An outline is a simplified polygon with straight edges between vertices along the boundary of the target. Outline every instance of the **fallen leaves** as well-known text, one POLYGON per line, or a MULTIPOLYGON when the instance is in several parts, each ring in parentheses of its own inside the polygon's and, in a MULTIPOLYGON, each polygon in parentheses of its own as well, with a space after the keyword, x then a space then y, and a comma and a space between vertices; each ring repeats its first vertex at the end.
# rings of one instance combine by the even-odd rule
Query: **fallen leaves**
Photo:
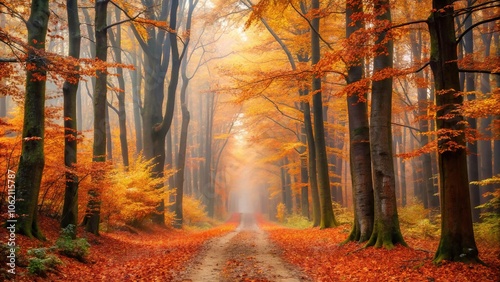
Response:
MULTIPOLYGON (((88 241, 92 245, 85 264, 76 260, 61 256, 63 263, 56 273, 49 273, 48 278, 41 278, 28 274, 24 268, 18 267, 15 281, 172 281, 186 266, 188 261, 197 255, 204 243, 209 239, 220 236, 235 229, 236 225, 235 220, 207 231, 190 232, 182 230, 172 230, 153 226, 137 234, 121 231, 110 233, 104 233, 99 236, 95 236, 79 230, 79 237, 86 237, 88 241)), ((17 241, 24 254, 28 249, 42 246, 47 247, 53 244, 58 235, 58 224, 55 220, 44 218, 42 222, 42 227, 48 239, 47 243, 35 240, 31 240, 23 236, 18 236, 17 241)), ((3 228, 0 235, 3 236, 5 232, 3 228)))
POLYGON ((439 266, 432 264, 433 255, 438 243, 437 239, 426 239, 404 238, 412 248, 408 248, 398 245, 392 250, 378 249, 373 248, 361 249, 362 245, 351 243, 340 245, 346 238, 350 228, 347 224, 336 228, 322 230, 315 228, 300 230, 283 228, 260 220, 260 226, 269 233, 269 238, 283 250, 283 256, 285 260, 299 267, 316 281, 500 281, 500 265, 499 248, 493 249, 483 246, 479 243, 481 260, 485 261, 485 265, 470 265, 452 262, 446 262, 439 266))

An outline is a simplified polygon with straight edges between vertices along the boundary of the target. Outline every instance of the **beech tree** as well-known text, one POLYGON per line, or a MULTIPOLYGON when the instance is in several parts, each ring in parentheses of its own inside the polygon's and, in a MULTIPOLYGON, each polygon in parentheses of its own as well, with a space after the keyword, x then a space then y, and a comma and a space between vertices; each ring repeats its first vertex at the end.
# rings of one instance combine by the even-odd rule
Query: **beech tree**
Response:
MULTIPOLYGON (((312 95, 314 122, 314 130, 317 172, 318 187, 320 198, 321 217, 320 228, 326 228, 333 227, 337 225, 333 212, 329 179, 328 170, 328 160, 326 152, 326 147, 323 117, 323 107, 321 85, 321 79, 318 75, 314 74, 312 80, 312 95)), ((321 57, 320 50, 319 26, 320 18, 316 13, 319 11, 320 5, 319 0, 312 0, 311 10, 314 15, 311 21, 312 32, 311 33, 311 63, 313 66, 319 63, 321 57)))
MULTIPOLYGON (((77 74, 72 80, 67 80, 63 86, 64 102, 64 117, 65 139, 65 165, 67 169, 66 174, 66 184, 63 208, 61 222, 61 227, 64 228, 71 224, 77 226, 78 216, 78 177, 74 170, 74 166, 77 162, 77 123, 82 121, 77 120, 77 113, 76 102, 79 79, 77 74)), ((80 57, 80 46, 81 40, 80 25, 77 0, 68 0, 66 9, 68 18, 69 48, 68 55, 77 59, 80 57)))
POLYGON ((373 67, 372 95, 370 119, 370 148, 373 167, 374 208, 375 207, 373 232, 367 244, 390 249, 397 243, 405 244, 399 226, 395 188, 395 179, 392 146, 391 120, 392 114, 392 76, 388 77, 382 73, 392 70, 393 64, 393 41, 387 31, 391 23, 391 10, 389 1, 381 0, 376 0, 374 4, 375 17, 377 29, 376 33, 375 52, 373 67))
POLYGON ((28 34, 27 66, 26 75, 24 110, 24 120, 22 138, 22 151, 16 176, 16 211, 20 218, 16 227, 18 232, 29 237, 34 237, 40 239, 45 239, 39 227, 37 205, 45 159, 44 153, 45 109, 46 63, 41 53, 45 51, 45 41, 47 33, 49 16, 49 0, 32 0, 30 17, 26 23, 28 34))
POLYGON ((458 110, 463 102, 463 96, 458 93, 460 88, 459 75, 459 70, 457 62, 457 45, 455 33, 453 0, 433 0, 433 11, 428 19, 428 23, 431 39, 431 53, 430 64, 434 77, 436 105, 438 109, 436 116, 436 122, 438 134, 439 189, 441 206, 441 237, 438 249, 435 255, 434 262, 438 263, 444 260, 475 262, 479 261, 472 225, 468 179, 464 119, 458 110))
MULTIPOLYGON (((100 183, 104 176, 104 172, 102 165, 106 160, 106 128, 107 88, 107 70, 97 70, 95 86, 93 98, 94 112, 93 162, 95 166, 93 170, 92 177, 93 187, 88 191, 89 199, 86 212, 83 223, 87 231, 97 235, 99 233, 100 213, 100 183)), ((95 50, 96 59, 105 63, 107 62, 107 34, 108 30, 107 21, 107 9, 109 0, 95 0, 95 50)))
MULTIPOLYGON (((368 119, 367 90, 365 85, 358 85, 363 82, 364 59, 357 52, 353 57, 352 62, 348 61, 347 72, 347 83, 353 87, 347 89, 354 89, 353 93, 348 93, 347 102, 349 125, 349 135, 350 157, 354 212, 354 223, 350 234, 348 240, 363 242, 367 241, 372 234, 374 218, 374 198, 372 180, 372 174, 370 150, 370 131, 368 119)), ((363 21, 354 19, 353 16, 363 12, 363 3, 359 0, 346 2, 346 38, 353 38, 346 42, 360 45, 356 48, 362 49, 363 42, 359 42, 356 36, 359 31, 364 27, 363 21)))

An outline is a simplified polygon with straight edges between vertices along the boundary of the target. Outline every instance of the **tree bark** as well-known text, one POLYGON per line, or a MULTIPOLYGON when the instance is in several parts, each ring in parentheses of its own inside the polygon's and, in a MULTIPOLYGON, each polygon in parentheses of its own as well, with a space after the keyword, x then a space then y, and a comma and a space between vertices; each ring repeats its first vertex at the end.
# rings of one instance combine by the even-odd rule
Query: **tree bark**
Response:
MULTIPOLYGON (((370 151, 370 135, 367 104, 367 92, 360 90, 357 92, 347 94, 347 104, 349 127, 350 162, 354 212, 354 221, 351 232, 347 240, 352 241, 364 242, 369 239, 373 231, 374 213, 374 200, 372 180, 371 160, 370 151)), ((356 14, 363 12, 363 5, 361 0, 357 0, 346 3, 346 37, 349 37, 364 26, 363 22, 354 20, 351 17, 356 14)), ((358 83, 363 78, 364 58, 360 58, 348 67, 347 84, 358 83)), ((355 89, 362 89, 362 87, 355 87, 355 89)))
POLYGON ((45 95, 46 78, 45 61, 37 55, 37 50, 45 50, 45 41, 47 32, 49 16, 49 1, 45 0, 32 0, 30 17, 27 22, 28 38, 28 52, 27 65, 32 67, 26 70, 26 82, 25 91, 22 151, 16 176, 16 212, 20 216, 19 221, 16 225, 17 232, 33 238, 44 239, 40 229, 37 217, 37 206, 43 170, 45 161, 44 150, 45 95))
MULTIPOLYGON (((373 164, 373 183, 375 208, 373 232, 366 246, 383 247, 387 249, 393 248, 394 244, 399 243, 405 245, 399 226, 395 189, 395 181, 392 146, 391 127, 392 103, 392 77, 384 78, 372 81, 372 94, 370 126, 370 140, 371 156, 373 164)), ((377 13, 375 26, 379 25, 384 30, 376 34, 377 38, 375 42, 377 54, 375 56, 373 70, 374 74, 392 69, 393 65, 393 43, 391 38, 387 38, 388 34, 384 26, 388 26, 391 22, 391 11, 389 1, 381 0, 375 3, 374 12, 377 13)))
POLYGON ((438 134, 439 187, 441 207, 441 236, 440 243, 434 258, 435 264, 445 260, 475 262, 479 261, 478 254, 473 231, 468 184, 466 147, 463 120, 463 116, 456 110, 463 104, 463 95, 457 95, 457 91, 460 89, 454 21, 453 16, 454 12, 452 0, 433 0, 433 11, 428 20, 431 42, 431 66, 434 76, 436 106, 439 108, 436 114, 436 123, 438 134), (451 129, 455 134, 451 136, 445 133, 451 129))
MULTIPOLYGON (((74 170, 74 166, 77 162, 77 124, 82 121, 77 119, 77 96, 79 81, 79 75, 75 75, 74 80, 66 80, 63 86, 64 106, 65 148, 64 153, 65 165, 67 170, 65 174, 66 182, 61 222, 61 227, 64 228, 71 224, 77 227, 78 215, 78 176, 74 170)), ((68 55, 76 59, 80 58, 80 46, 81 42, 80 25, 78 11, 78 0, 67 0, 67 7, 69 42, 69 48, 68 55)), ((71 235, 76 239, 76 228, 75 233, 71 235)), ((78 72, 78 66, 74 69, 78 72)))
MULTIPOLYGON (((325 131, 324 127, 323 114, 322 90, 321 85, 321 78, 313 75, 312 83, 314 124, 314 130, 316 157, 318 190, 319 190, 321 215, 320 228, 328 228, 337 226, 338 224, 335 219, 332 206, 328 170, 328 160, 326 152, 325 131)), ((311 50, 312 66, 316 65, 320 59, 319 28, 319 24, 320 20, 317 14, 311 21, 312 28, 314 29, 311 33, 311 50)), ((318 11, 320 7, 319 0, 313 0, 311 7, 313 11, 318 11)))
MULTIPOLYGON (((97 75, 93 99, 94 111, 94 131, 93 154, 93 164, 95 167, 91 175, 92 179, 92 185, 88 192, 89 196, 89 200, 87 204, 87 209, 84 221, 86 231, 97 235, 99 234, 100 212, 100 191, 101 187, 100 182, 102 181, 105 172, 102 165, 106 160, 106 145, 107 138, 106 129, 107 89, 107 72, 98 70, 95 75, 97 75)), ((107 62, 107 7, 110 0, 97 0, 95 3, 95 17, 96 59, 103 62, 107 62)))

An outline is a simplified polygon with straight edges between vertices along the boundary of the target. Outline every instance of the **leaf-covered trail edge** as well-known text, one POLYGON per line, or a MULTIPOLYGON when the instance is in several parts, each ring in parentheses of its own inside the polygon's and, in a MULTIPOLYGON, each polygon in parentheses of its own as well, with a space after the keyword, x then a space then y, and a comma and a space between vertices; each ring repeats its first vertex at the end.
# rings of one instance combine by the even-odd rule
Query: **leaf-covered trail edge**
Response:
POLYGON ((362 248, 363 244, 352 243, 342 244, 349 234, 350 224, 328 229, 310 228, 301 230, 287 228, 259 219, 259 226, 269 234, 270 240, 280 248, 285 261, 297 266, 315 281, 479 281, 483 282, 490 281, 495 282, 500 281, 500 246, 489 246, 478 241, 480 256, 485 265, 454 262, 445 262, 438 266, 432 263, 433 256, 438 244, 438 238, 422 238, 404 237, 410 247, 406 248, 398 245, 393 250, 388 250, 381 248, 362 248))
MULTIPOLYGON (((91 246, 90 251, 85 262, 80 262, 74 259, 63 256, 58 256, 64 263, 54 271, 49 272, 46 277, 35 276, 28 273, 25 267, 17 267, 14 281, 171 281, 178 277, 192 259, 197 255, 208 240, 222 236, 232 231, 237 227, 239 220, 236 215, 224 224, 205 231, 191 231, 167 229, 153 226, 149 227, 147 231, 141 231, 137 234, 126 231, 116 231, 109 233, 102 233, 98 236, 87 233, 79 229, 79 237, 86 237, 91 246)), ((42 226, 48 241, 33 240, 19 234, 15 241, 20 247, 25 266, 27 265, 26 256, 27 249, 53 246, 59 232, 57 221, 43 217, 42 226)), ((0 236, 5 237, 4 230, 0 230, 0 236)))

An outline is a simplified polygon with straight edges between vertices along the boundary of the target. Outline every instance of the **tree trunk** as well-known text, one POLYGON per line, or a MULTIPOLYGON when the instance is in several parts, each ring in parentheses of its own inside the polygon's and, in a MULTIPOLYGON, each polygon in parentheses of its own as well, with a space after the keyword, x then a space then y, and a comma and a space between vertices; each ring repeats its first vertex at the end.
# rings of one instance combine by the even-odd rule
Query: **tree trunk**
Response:
MULTIPOLYGON (((119 67, 117 70, 117 77, 119 90, 117 94, 118 106, 119 132, 120 145, 123 165, 127 169, 129 165, 128 143, 127 140, 126 112, 125 105, 125 93, 126 95, 125 82, 123 68, 119 67)), ((117 27, 116 33, 116 37, 110 29, 110 40, 115 56, 115 62, 120 64, 122 63, 121 34, 121 28, 117 27)), ((120 20, 120 9, 115 6, 115 13, 116 21, 119 22, 120 20)))
MULTIPOLYGON (((321 78, 313 74, 312 84, 313 98, 314 130, 316 157, 318 189, 319 190, 321 215, 320 228, 330 228, 338 225, 334 217, 330 190, 328 170, 328 160, 326 152, 325 134, 323 118, 323 108, 321 84, 321 78)), ((312 28, 314 29, 311 33, 311 50, 312 66, 316 65, 320 59, 319 28, 319 17, 317 14, 311 21, 312 28)), ((312 10, 320 10, 319 0, 312 0, 312 10)))
MULTIPOLYGON (((352 89, 362 89, 354 93, 348 93, 347 100, 347 104, 349 127, 350 162, 354 212, 354 223, 350 234, 347 240, 352 241, 364 242, 369 239, 373 231, 374 213, 374 201, 372 181, 371 159, 370 152, 370 138, 367 103, 367 94, 362 87, 355 87, 352 89)), ((363 5, 361 0, 357 0, 346 3, 346 37, 349 37, 364 26, 363 22, 354 20, 350 17, 363 12, 363 5)), ((364 62, 363 58, 359 58, 356 62, 352 62, 352 65, 348 67, 347 83, 350 84, 358 83, 363 77, 364 62)))
MULTIPOLYGON (((490 126, 492 122, 492 118, 490 115, 489 117, 480 119, 479 132, 486 140, 478 140, 479 166, 479 180, 489 179, 493 177, 493 154, 491 142, 492 136, 490 126)), ((480 87, 483 97, 487 98, 491 96, 491 91, 490 74, 485 73, 481 74, 480 87)), ((492 38, 492 33, 486 33, 481 35, 485 49, 484 52, 484 58, 490 58, 490 53, 492 38)), ((494 185, 488 185, 480 186, 480 194, 482 195, 488 192, 494 192, 494 185)), ((491 200, 492 196, 482 197, 483 204, 491 200)))
POLYGON ((190 119, 190 114, 188 110, 186 100, 187 88, 189 81, 188 79, 183 80, 183 84, 181 90, 180 96, 182 112, 182 121, 180 137, 179 150, 178 160, 177 165, 177 174, 175 178, 175 189, 176 193, 175 210, 175 221, 174 226, 178 228, 182 227, 183 221, 182 205, 184 180, 184 176, 186 155, 187 143, 188 127, 190 119))
MULTIPOLYGON (((310 109, 310 104, 307 102, 303 102, 304 104, 303 110, 304 114, 304 124, 306 132, 307 144, 308 159, 309 177, 309 183, 312 200, 313 226, 316 227, 320 225, 321 219, 321 212, 319 195, 317 179, 317 171, 316 154, 315 147, 316 149, 315 141, 313 133, 312 123, 310 109)), ((309 94, 309 92, 306 88, 306 90, 301 90, 301 95, 304 96, 309 94)))
POLYGON ((49 1, 39 0, 33 0, 31 4, 31 11, 30 16, 27 22, 28 38, 28 54, 27 65, 32 67, 26 70, 26 79, 24 109, 24 114, 22 150, 16 177, 16 212, 20 217, 19 221, 16 225, 17 232, 33 238, 44 239, 38 224, 37 213, 37 205, 45 159, 44 154, 44 142, 45 100, 46 72, 42 58, 38 57, 36 50, 45 50, 45 41, 47 32, 49 16, 49 1))
POLYGON ((434 263, 439 263, 443 260, 478 262, 478 252, 473 233, 468 184, 466 147, 464 130, 463 117, 457 110, 463 104, 463 96, 456 94, 460 87, 455 34, 453 0, 434 0, 432 13, 428 20, 431 42, 431 66, 434 76, 436 95, 436 105, 439 109, 436 113, 436 122, 438 133, 438 139, 439 189, 441 206, 441 236, 440 243, 434 258, 434 263), (446 134, 449 130, 453 131, 454 135, 446 134))
MULTIPOLYGON (((77 227, 78 215, 78 177, 74 170, 74 166, 77 162, 77 124, 82 121, 77 120, 77 113, 76 102, 79 80, 79 76, 75 75, 74 81, 66 80, 63 86, 64 104, 65 148, 64 153, 65 165, 67 170, 65 174, 66 179, 66 183, 63 208, 61 222, 61 227, 64 228, 71 224, 77 227)), ((80 58, 80 47, 81 39, 77 0, 68 0, 67 5, 69 44, 69 48, 68 55, 76 59, 80 58)), ((76 228, 75 233, 71 235, 76 239, 76 228)))
MULTIPOLYGON (((373 182, 375 210, 373 232, 366 246, 383 247, 387 249, 393 248, 394 244, 401 243, 399 244, 406 245, 401 234, 398 217, 395 190, 395 179, 393 162, 392 160, 393 156, 391 140, 392 77, 372 81, 372 94, 370 128, 370 136, 371 156, 373 164, 373 182)), ((374 59, 373 71, 375 75, 379 72, 392 69, 393 63, 393 44, 392 39, 385 38, 387 34, 385 27, 383 31, 378 33, 375 41, 377 54, 374 59)), ((391 11, 389 1, 382 0, 375 3, 374 11, 378 14, 375 25, 380 27, 389 26, 391 19, 391 11)))
POLYGON ((132 84, 133 106, 133 112, 135 129, 136 147, 136 152, 135 157, 143 150, 143 134, 142 130, 141 109, 142 105, 140 95, 141 84, 142 78, 142 70, 140 60, 137 60, 137 56, 140 55, 136 53, 132 55, 132 64, 137 68, 130 72, 130 76, 132 84))
MULTIPOLYGON (((107 99, 107 75, 105 71, 96 71, 97 76, 96 81, 93 99, 94 111, 94 131, 93 154, 93 164, 95 168, 91 174, 92 180, 92 185, 88 192, 89 196, 89 200, 87 204, 87 209, 84 221, 86 231, 95 234, 99 234, 100 212, 100 193, 101 187, 100 183, 102 180, 105 172, 102 165, 106 160, 106 144, 107 139, 106 135, 107 117, 106 119, 107 99)), ((95 2, 95 17, 96 59, 106 63, 107 60, 107 6, 110 0, 99 0, 95 2)))

